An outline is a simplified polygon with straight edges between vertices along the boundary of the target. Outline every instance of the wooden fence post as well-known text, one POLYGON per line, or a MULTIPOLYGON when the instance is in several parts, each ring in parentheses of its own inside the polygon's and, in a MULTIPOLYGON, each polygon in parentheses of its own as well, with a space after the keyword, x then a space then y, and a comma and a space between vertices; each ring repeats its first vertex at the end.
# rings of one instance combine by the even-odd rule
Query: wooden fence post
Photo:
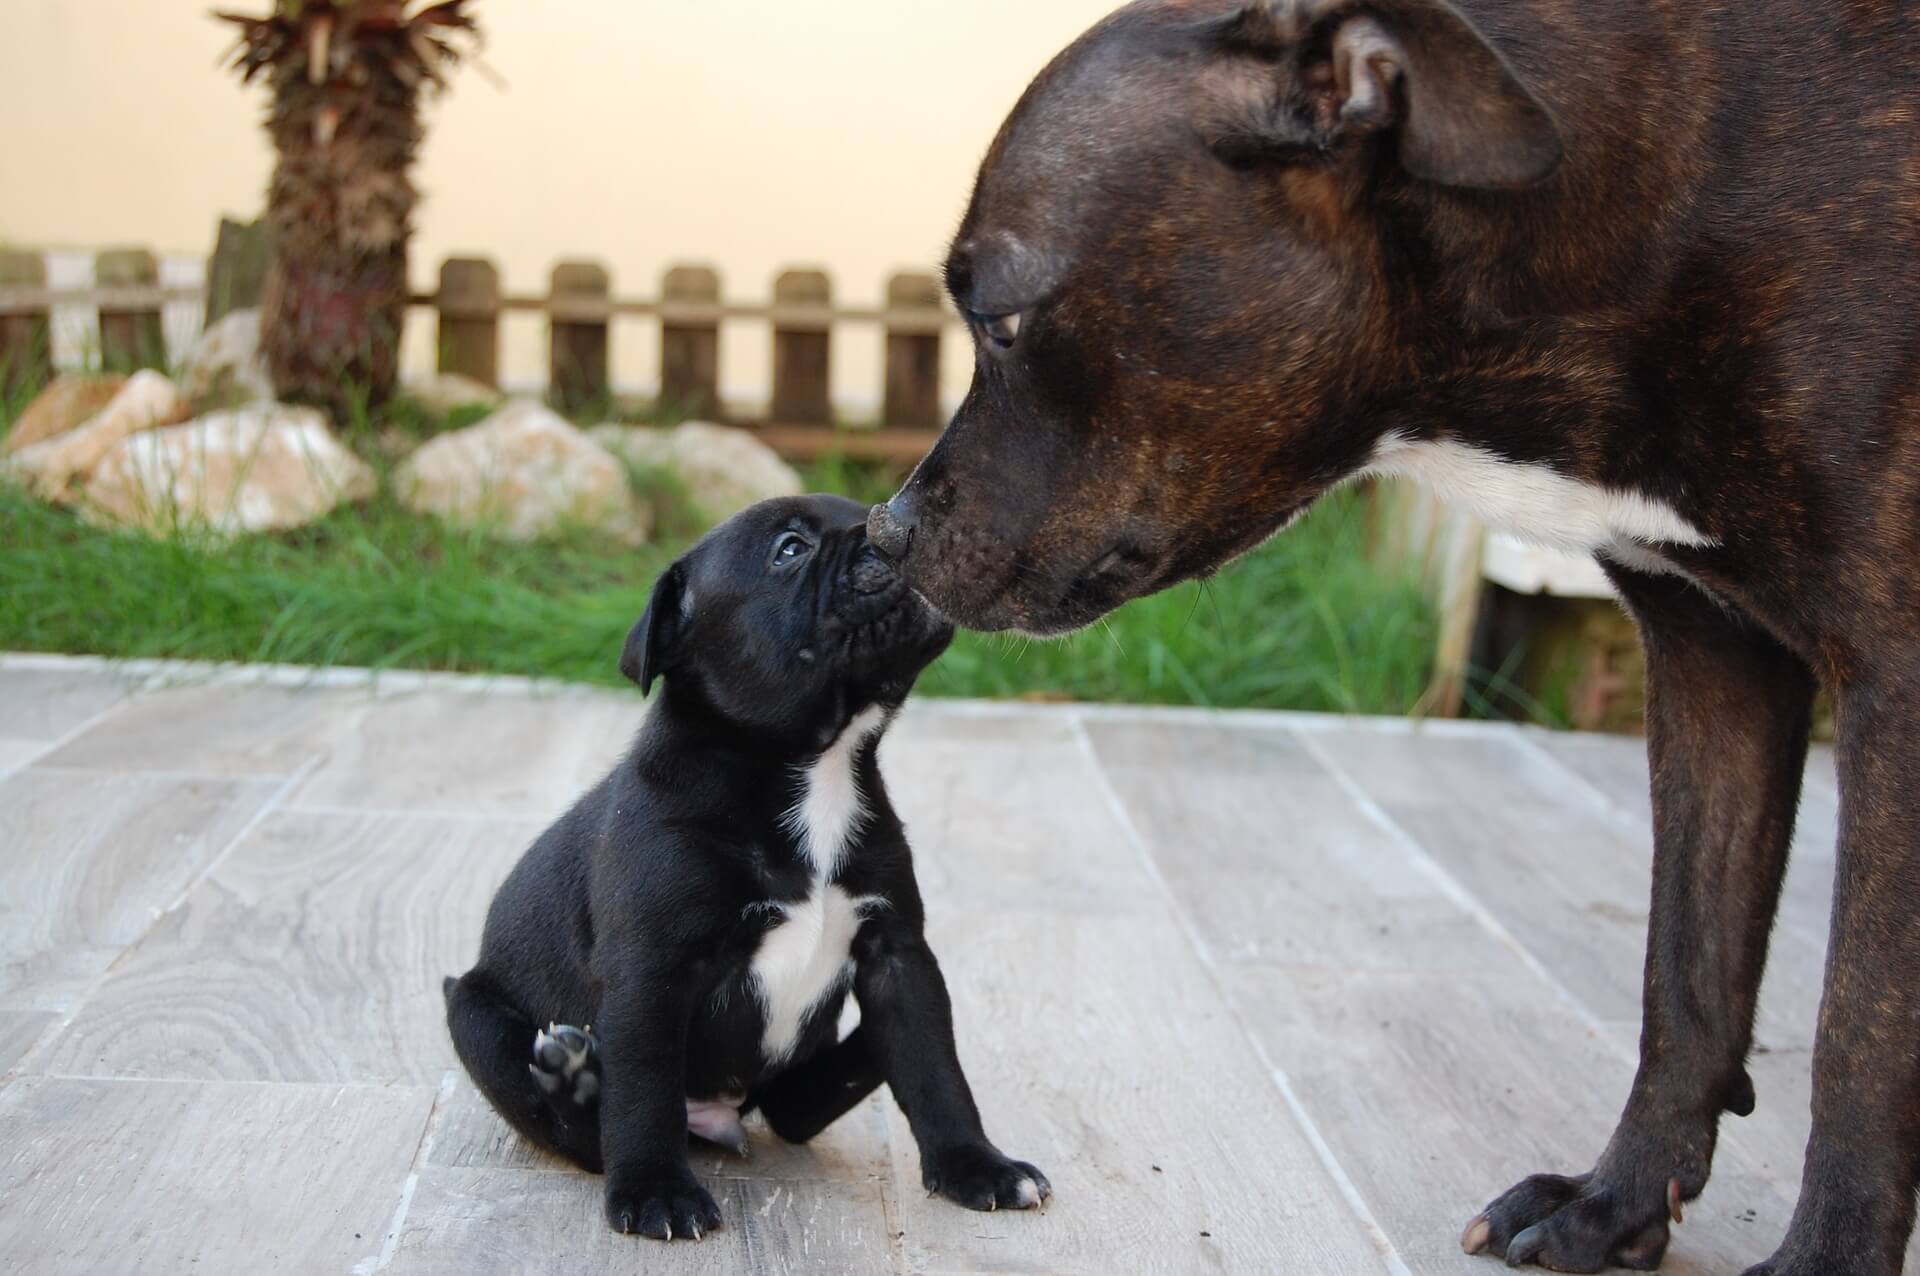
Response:
POLYGON ((448 258, 441 266, 436 304, 438 315, 438 371, 463 375, 488 386, 498 388, 499 313, 501 296, 498 271, 491 261, 483 258, 448 258))
MULTIPOLYGON (((719 321, 717 312, 709 318, 697 312, 662 316, 659 410, 689 419, 721 417, 718 378, 719 321)), ((712 268, 680 264, 668 270, 663 280, 662 299, 667 306, 718 307, 720 300, 719 276, 712 268)))
POLYGON ((937 427, 942 423, 939 395, 939 354, 941 319, 939 283, 932 275, 922 272, 901 272, 888 279, 885 302, 889 311, 926 312, 924 323, 916 316, 909 323, 897 323, 891 316, 887 322, 882 424, 886 426, 937 427))
POLYGON ((220 221, 213 253, 209 261, 206 283, 205 327, 210 327, 233 310, 260 307, 270 250, 269 232, 264 218, 251 222, 241 222, 224 216, 220 221))
MULTIPOLYGON (((0 394, 33 393, 52 379, 53 372, 50 310, 44 304, 22 311, 0 314, 0 394)), ((0 287, 14 286, 44 290, 48 282, 45 258, 38 252, 0 251, 0 287)))
MULTIPOLYGON (((99 308, 100 352, 103 369, 122 373, 140 368, 165 368, 166 354, 160 306, 157 298, 149 304, 103 305, 99 308)), ((95 284, 100 289, 157 289, 159 282, 158 262, 153 253, 143 248, 100 251, 95 258, 95 284)))
POLYGON ((773 306, 819 308, 819 318, 794 316, 775 320, 773 327, 773 379, 769 417, 772 423, 819 425, 832 423, 830 372, 831 284, 825 272, 818 270, 787 270, 776 278, 773 290, 773 306))
POLYGON ((550 396, 562 412, 605 411, 610 399, 608 364, 610 317, 610 279, 606 268, 593 262, 571 261, 558 263, 552 270, 549 303, 550 329, 550 396))

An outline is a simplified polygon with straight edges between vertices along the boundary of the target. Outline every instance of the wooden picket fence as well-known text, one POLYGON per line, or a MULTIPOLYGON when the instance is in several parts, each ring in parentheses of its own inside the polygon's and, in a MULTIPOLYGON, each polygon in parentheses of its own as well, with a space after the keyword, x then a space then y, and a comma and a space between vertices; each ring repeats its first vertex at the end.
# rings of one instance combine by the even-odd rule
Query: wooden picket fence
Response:
MULTIPOLYGON (((643 320, 659 324, 658 409, 671 416, 723 419, 719 379, 722 322, 744 320, 765 322, 772 342, 771 390, 766 420, 732 422, 758 429, 779 451, 803 458, 827 453, 910 464, 930 447, 942 423, 940 375, 942 339, 960 321, 943 304, 939 284, 929 272, 900 272, 889 278, 882 306, 836 305, 829 276, 819 270, 788 270, 775 277, 768 302, 724 301, 718 272, 701 265, 677 265, 666 271, 657 296, 616 296, 607 270, 595 261, 569 260, 554 266, 546 294, 506 294, 495 264, 481 257, 454 257, 441 264, 436 291, 413 296, 413 306, 434 312, 438 368, 498 387, 502 318, 517 311, 544 314, 550 327, 548 395, 562 410, 591 408, 612 401, 608 351, 615 321, 643 320), (836 428, 830 389, 834 332, 843 325, 878 326, 884 334, 881 422, 877 428, 836 428)), ((41 253, 0 251, 0 374, 11 380, 43 380, 52 374, 52 315, 55 305, 92 307, 98 313, 100 362, 107 367, 158 366, 166 361, 160 309, 170 303, 203 301, 209 288, 162 287, 155 254, 136 248, 98 253, 92 288, 50 289, 41 253)))

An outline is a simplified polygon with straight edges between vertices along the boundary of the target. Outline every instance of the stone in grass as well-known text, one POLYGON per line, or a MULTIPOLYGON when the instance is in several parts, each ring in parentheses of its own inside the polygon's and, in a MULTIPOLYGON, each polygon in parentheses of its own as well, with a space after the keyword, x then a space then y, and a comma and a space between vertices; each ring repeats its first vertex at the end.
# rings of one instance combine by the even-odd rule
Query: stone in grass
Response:
POLYGON ((131 436, 181 421, 186 415, 184 402, 173 383, 157 372, 145 369, 132 375, 111 401, 83 424, 23 448, 5 458, 4 470, 45 500, 69 502, 106 455, 131 436))
POLYGON ((473 426, 439 435, 416 450, 395 472, 394 487, 402 503, 416 512, 436 515, 463 526, 483 526, 511 539, 530 540, 574 524, 594 525, 633 543, 644 542, 651 529, 651 513, 635 497, 620 462, 556 413, 533 401, 514 400, 473 426))
POLYGON ((274 399, 274 388, 260 351, 260 312, 256 307, 232 311, 204 331, 185 360, 179 376, 180 391, 198 412, 274 399))
POLYGON ((15 422, 5 441, 4 452, 11 453, 69 431, 92 417, 107 405, 128 382, 125 375, 98 375, 69 373, 59 375, 39 393, 15 422))
POLYGON ((804 485, 798 473, 749 431, 702 422, 689 422, 671 430, 603 424, 588 432, 594 441, 637 467, 665 470, 673 475, 702 512, 719 521, 760 500, 801 494, 804 485))
POLYGON ((456 373, 443 372, 404 385, 402 392, 431 414, 444 418, 464 407, 493 407, 501 402, 501 392, 472 378, 456 373))
POLYGON ((329 513, 338 503, 369 498, 377 488, 375 472, 336 440, 323 413, 312 408, 265 403, 209 414, 180 425, 139 433, 124 440, 100 462, 85 490, 84 512, 91 518, 165 535, 180 531, 205 531, 226 535, 284 530, 307 524, 329 513))

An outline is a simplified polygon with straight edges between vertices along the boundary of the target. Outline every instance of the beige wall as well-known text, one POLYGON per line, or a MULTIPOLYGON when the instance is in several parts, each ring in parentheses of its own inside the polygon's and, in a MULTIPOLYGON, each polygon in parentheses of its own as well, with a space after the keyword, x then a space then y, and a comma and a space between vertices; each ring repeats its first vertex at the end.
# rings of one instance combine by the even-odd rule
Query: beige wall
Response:
MULTIPOLYGON (((484 60, 507 84, 499 90, 469 67, 431 112, 418 180, 426 195, 415 246, 415 280, 424 286, 448 252, 484 251, 500 263, 509 289, 539 290, 557 256, 598 256, 612 269, 617 288, 650 291, 669 260, 698 258, 718 266, 731 296, 760 298, 781 266, 810 263, 830 270, 845 301, 874 301, 890 269, 933 264, 962 210, 974 167, 1002 117, 1034 71, 1117 0, 476 0, 489 37, 484 60)), ((257 209, 271 162, 257 124, 266 98, 215 69, 228 37, 206 14, 212 0, 0 0, 0 239, 37 247, 143 243, 168 252, 204 253, 219 213, 257 209)), ((764 331, 729 331, 724 376, 731 393, 764 393, 764 331)), ((843 338, 835 389, 851 408, 872 405, 875 342, 843 338)), ((629 331, 615 338, 618 379, 635 385, 652 380, 652 343, 629 331)), ((534 376, 541 333, 530 321, 509 333, 509 376, 534 376)), ((224 7, 264 11, 271 0, 220 0, 224 7)), ((418 323, 410 339, 416 361, 428 347, 418 323)), ((948 394, 958 390, 964 367, 948 375, 948 394)))

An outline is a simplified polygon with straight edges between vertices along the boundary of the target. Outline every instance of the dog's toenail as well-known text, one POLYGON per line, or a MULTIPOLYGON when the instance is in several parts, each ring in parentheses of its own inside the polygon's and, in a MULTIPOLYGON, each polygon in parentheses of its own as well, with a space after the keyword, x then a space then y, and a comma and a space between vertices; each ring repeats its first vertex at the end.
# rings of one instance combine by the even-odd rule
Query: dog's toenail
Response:
POLYGON ((1667 1201, 1670 1216, 1673 1223, 1678 1224, 1683 1223, 1683 1213, 1681 1195, 1681 1186, 1679 1180, 1671 1179, 1668 1186, 1667 1201))
POLYGON ((1489 1219, 1483 1213, 1470 1221, 1463 1233, 1461 1243, 1464 1252, 1469 1255, 1476 1255, 1482 1252, 1489 1244, 1491 1228, 1489 1219))

